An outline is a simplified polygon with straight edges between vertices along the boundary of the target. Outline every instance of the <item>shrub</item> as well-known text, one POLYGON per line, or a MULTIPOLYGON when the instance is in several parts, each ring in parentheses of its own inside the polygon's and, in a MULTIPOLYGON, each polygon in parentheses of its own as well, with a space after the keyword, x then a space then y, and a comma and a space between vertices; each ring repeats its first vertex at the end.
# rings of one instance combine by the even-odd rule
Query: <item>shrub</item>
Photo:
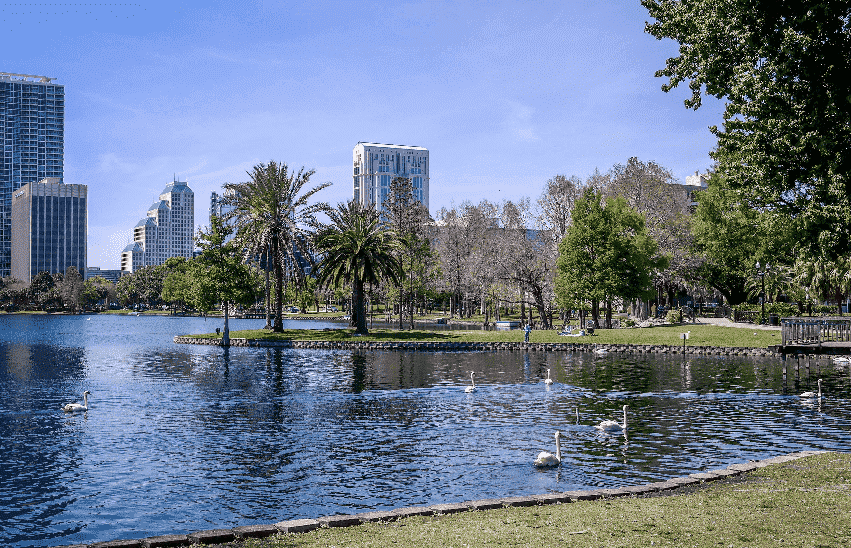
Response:
POLYGON ((682 314, 681 310, 677 309, 673 309, 668 312, 666 317, 666 321, 671 324, 682 323, 682 314))

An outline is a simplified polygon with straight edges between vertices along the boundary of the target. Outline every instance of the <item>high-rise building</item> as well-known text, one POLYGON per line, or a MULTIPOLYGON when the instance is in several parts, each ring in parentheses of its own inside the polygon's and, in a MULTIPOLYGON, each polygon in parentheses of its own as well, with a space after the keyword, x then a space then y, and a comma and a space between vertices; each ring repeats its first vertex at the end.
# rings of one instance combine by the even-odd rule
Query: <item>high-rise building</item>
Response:
MULTIPOLYGON (((229 205, 224 202, 225 195, 230 196, 234 195, 234 191, 231 189, 225 189, 224 195, 213 192, 211 193, 211 197, 209 213, 209 226, 212 227, 212 220, 213 216, 221 218, 230 213, 235 209, 233 205, 229 205)), ((224 240, 227 242, 231 241, 236 234, 232 233, 224 240)), ((233 228, 233 221, 229 223, 233 228)))
POLYGON ((391 181, 397 177, 410 178, 416 198, 428 209, 429 205, 429 153, 427 149, 420 147, 359 142, 353 149, 353 198, 364 205, 376 204, 380 211, 389 191, 391 181))
POLYGON ((46 178, 37 183, 27 183, 13 194, 11 206, 11 275, 28 283, 40 272, 65 273, 68 267, 73 266, 85 277, 87 264, 87 186, 78 184, 64 184, 57 178, 46 178))
POLYGON ((169 258, 178 256, 192 258, 194 248, 194 192, 188 187, 187 182, 175 180, 165 187, 159 196, 159 200, 150 207, 145 218, 139 221, 133 230, 134 241, 121 252, 121 270, 133 273, 143 266, 156 266, 162 264, 169 258))
POLYGON ((0 153, 2 157, 0 164, 0 278, 11 275, 11 206, 13 193, 28 183, 36 183, 46 178, 54 178, 64 182, 64 86, 53 82, 49 77, 0 72, 0 153))

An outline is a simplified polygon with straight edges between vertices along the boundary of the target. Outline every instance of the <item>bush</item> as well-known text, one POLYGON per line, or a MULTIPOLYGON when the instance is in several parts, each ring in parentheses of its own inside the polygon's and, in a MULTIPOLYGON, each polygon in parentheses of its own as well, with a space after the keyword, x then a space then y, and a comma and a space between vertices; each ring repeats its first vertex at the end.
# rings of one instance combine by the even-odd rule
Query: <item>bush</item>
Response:
POLYGON ((624 321, 624 327, 634 327, 636 324, 635 320, 634 320, 630 318, 624 321))
POLYGON ((776 314, 782 317, 799 316, 799 311, 798 306, 795 304, 780 302, 766 304, 766 314, 776 314))
POLYGON ((666 320, 669 323, 673 324, 682 323, 682 311, 678 309, 672 309, 667 313, 666 320))

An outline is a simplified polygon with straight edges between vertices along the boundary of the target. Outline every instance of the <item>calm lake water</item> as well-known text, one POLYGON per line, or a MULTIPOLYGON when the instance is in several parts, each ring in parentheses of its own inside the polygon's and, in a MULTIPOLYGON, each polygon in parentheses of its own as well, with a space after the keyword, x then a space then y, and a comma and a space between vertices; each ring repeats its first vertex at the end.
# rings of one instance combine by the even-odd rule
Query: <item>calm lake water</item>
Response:
MULTIPOLYGON (((788 364, 786 376, 780 358, 696 358, 555 353, 428 353, 231 349, 173 344, 174 334, 212 332, 221 320, 157 317, 0 315, 0 546, 50 546, 177 533, 332 514, 595 487, 637 484, 804 449, 848 449, 851 429, 851 371, 826 360, 788 364), (554 451, 553 431, 562 430, 565 459, 559 469, 537 470, 531 463, 540 450, 554 451), (622 404, 630 405, 628 437, 599 435, 592 425, 609 418, 620 420, 622 404), (59 410, 64 403, 81 401, 83 390, 91 391, 89 412, 70 416, 59 410), (821 405, 803 402, 795 394, 814 388, 820 376, 826 396, 821 405), (477 392, 464 394, 471 370, 476 373, 477 392), (549 390, 543 383, 548 367, 556 382, 549 390)), ((340 327, 334 323, 292 322, 287 327, 340 327)), ((233 328, 262 327, 263 320, 233 321, 233 328)))

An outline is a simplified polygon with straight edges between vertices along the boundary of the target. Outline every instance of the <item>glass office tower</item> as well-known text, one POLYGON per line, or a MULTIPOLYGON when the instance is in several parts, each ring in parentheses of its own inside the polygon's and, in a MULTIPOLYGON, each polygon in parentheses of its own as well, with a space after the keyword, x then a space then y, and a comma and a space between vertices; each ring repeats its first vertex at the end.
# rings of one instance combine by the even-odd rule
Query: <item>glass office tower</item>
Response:
POLYGON ((0 277, 8 277, 11 273, 11 206, 13 193, 28 183, 36 183, 48 177, 63 182, 64 156, 64 86, 52 82, 52 78, 38 76, 0 72, 0 147, 2 151, 2 161, 0 165, 0 277))
POLYGON ((56 178, 47 178, 37 183, 28 183, 13 193, 11 208, 12 225, 11 246, 11 276, 28 283, 40 272, 63 273, 71 266, 75 266, 81 276, 85 277, 87 264, 87 186, 78 184, 63 184, 56 178))

